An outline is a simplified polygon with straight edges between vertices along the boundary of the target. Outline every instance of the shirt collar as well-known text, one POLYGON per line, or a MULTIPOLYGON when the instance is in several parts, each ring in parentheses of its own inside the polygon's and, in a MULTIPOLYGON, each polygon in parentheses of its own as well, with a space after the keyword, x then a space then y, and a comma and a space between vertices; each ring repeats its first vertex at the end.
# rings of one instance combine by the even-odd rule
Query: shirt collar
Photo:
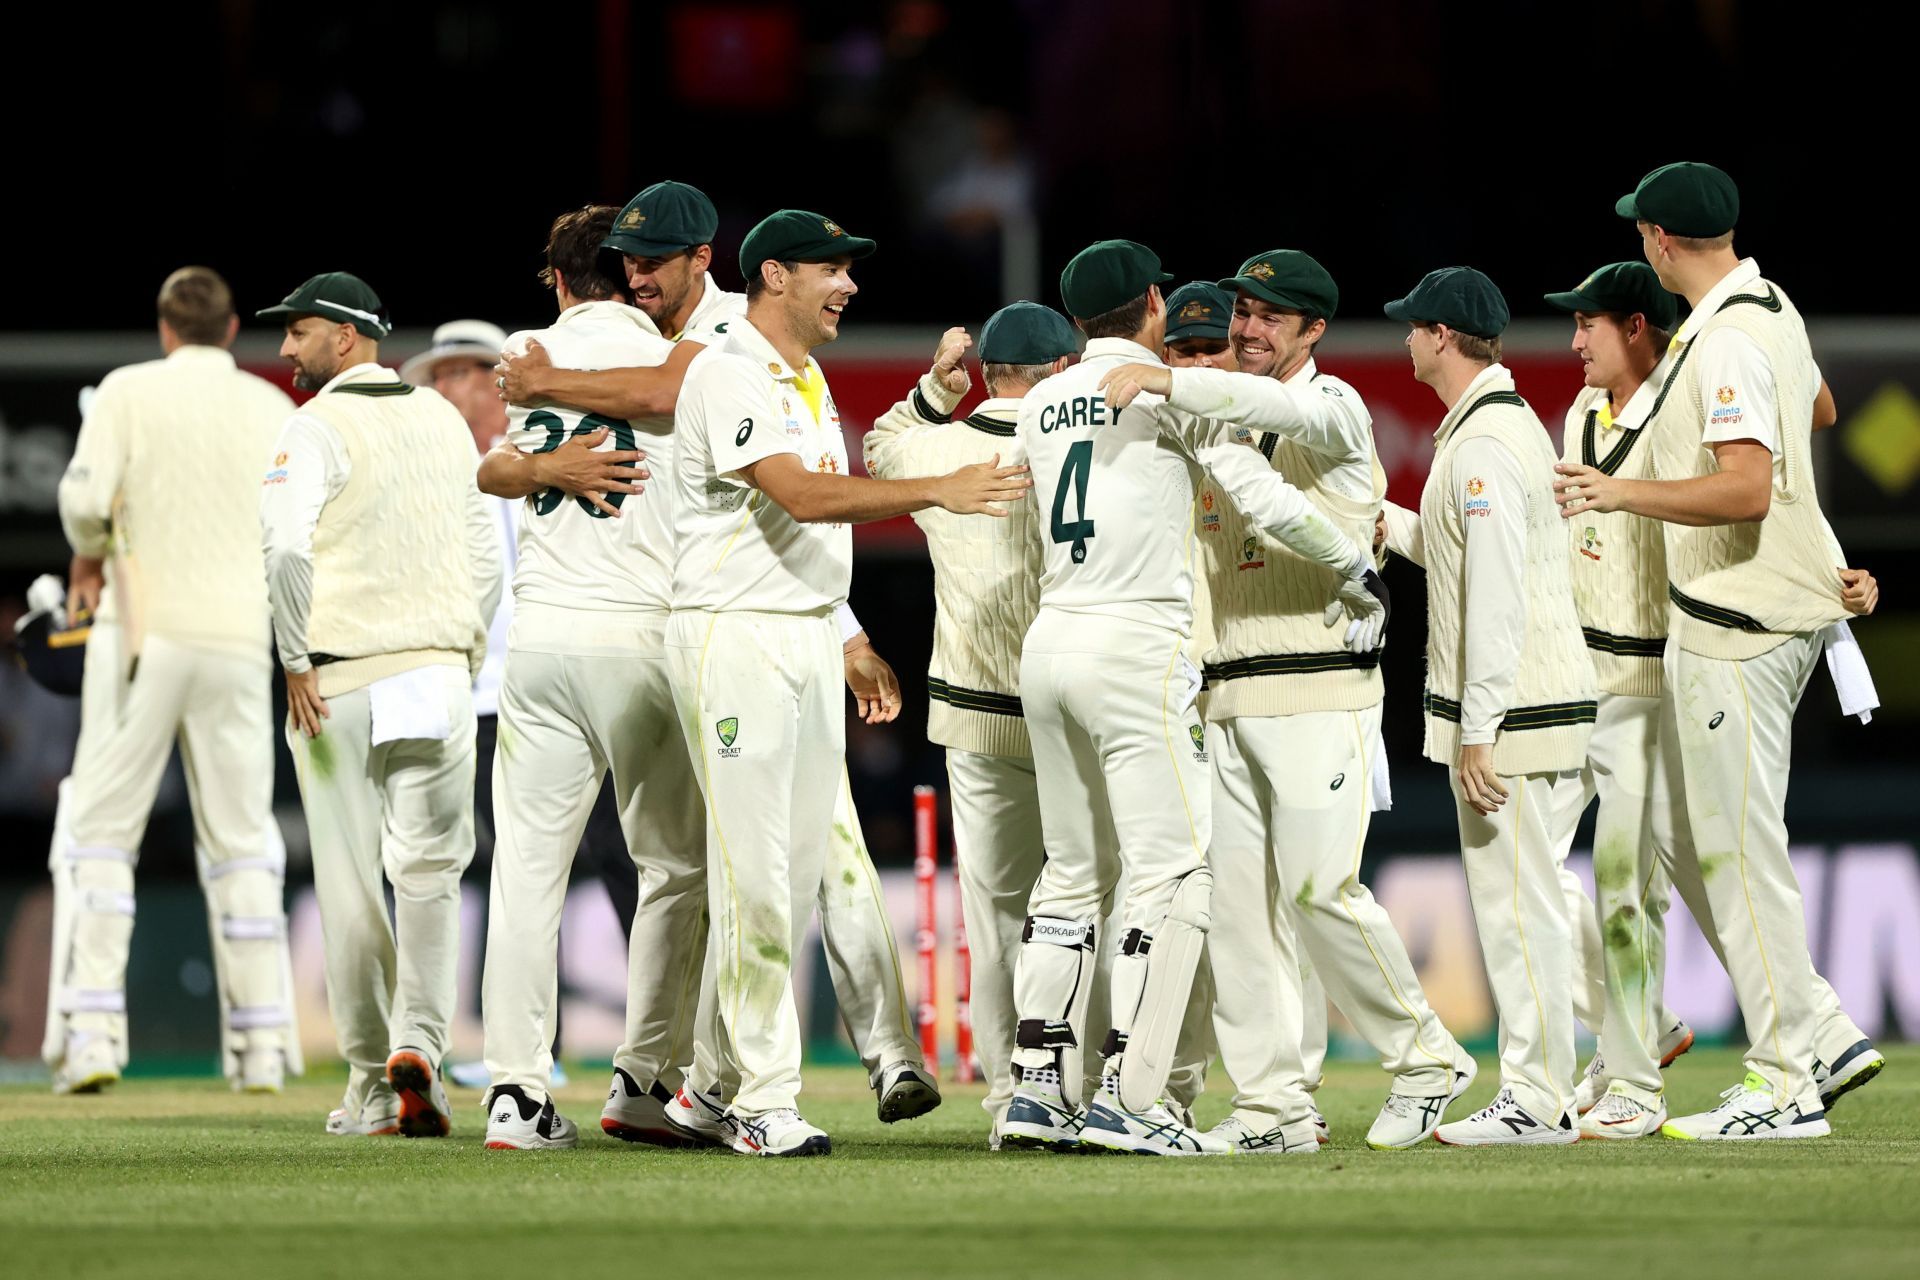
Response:
POLYGON ((743 295, 734 294, 720 288, 708 272, 703 277, 702 294, 680 334, 673 335, 675 339, 692 330, 717 312, 742 307, 743 295))
POLYGON ((1484 395, 1496 391, 1514 391, 1515 385, 1511 373, 1501 363, 1495 362, 1486 368, 1472 380, 1460 398, 1447 413, 1434 433, 1437 446, 1468 408, 1484 395))
POLYGON ((1637 430, 1645 424, 1675 363, 1675 357, 1670 349, 1660 360, 1622 407, 1613 408, 1605 394, 1598 399, 1595 407, 1610 415, 1613 427, 1628 430, 1637 430))
POLYGON ((1159 365, 1165 364, 1158 354, 1129 339, 1108 337, 1088 340, 1082 360, 1104 357, 1123 357, 1129 360, 1159 365))
POLYGON ((349 381, 373 381, 396 382, 400 380, 397 371, 373 362, 364 362, 346 368, 323 385, 316 394, 324 394, 349 381))
POLYGON ((1317 374, 1317 366, 1315 361, 1310 355, 1306 362, 1290 377, 1283 380, 1284 384, 1304 383, 1312 380, 1317 374))
POLYGON ((235 360, 230 351, 223 348, 201 344, 183 344, 165 356, 166 360, 190 362, 201 361, 210 365, 217 364, 230 368, 235 366, 235 360))
POLYGON ((1761 271, 1756 258, 1745 258, 1712 287, 1692 310, 1675 335, 1675 343, 1682 344, 1690 342, 1726 301, 1739 290, 1752 285, 1761 279, 1761 271))
MULTIPOLYGON (((800 382, 803 376, 788 365, 764 334, 749 320, 743 318, 742 323, 730 330, 738 351, 752 359, 777 381, 800 382)), ((818 369, 818 364, 808 355, 805 374, 809 379, 818 369)))
POLYGON ((600 299, 577 303, 561 312, 556 321, 556 327, 586 319, 604 318, 625 320, 657 336, 659 332, 652 319, 644 311, 613 299, 600 299))

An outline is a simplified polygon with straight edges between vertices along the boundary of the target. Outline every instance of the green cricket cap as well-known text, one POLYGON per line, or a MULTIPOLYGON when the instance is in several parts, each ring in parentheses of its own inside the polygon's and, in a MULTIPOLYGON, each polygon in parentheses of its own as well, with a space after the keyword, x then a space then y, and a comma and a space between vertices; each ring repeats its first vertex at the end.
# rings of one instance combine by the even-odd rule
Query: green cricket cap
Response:
POLYGON ((1167 318, 1165 337, 1168 342, 1189 339, 1226 339, 1235 297, 1229 290, 1210 282, 1192 282, 1174 289, 1166 298, 1167 318))
POLYGON ((1102 240, 1082 250, 1068 264, 1060 276, 1060 289, 1068 314, 1081 319, 1102 315, 1146 293, 1150 286, 1174 279, 1162 270, 1159 258, 1149 248, 1129 240, 1102 240))
POLYGON ((712 201, 696 187, 675 181, 662 181, 645 188, 624 206, 600 248, 638 257, 662 257, 712 242, 718 230, 719 218, 712 201))
POLYGON ((1673 235, 1698 238, 1715 237, 1735 229, 1739 211, 1739 191, 1730 176, 1715 166, 1698 162, 1677 162, 1654 169, 1642 179, 1634 191, 1616 201, 1618 215, 1656 225, 1673 235))
POLYGON ((840 257, 861 258, 872 254, 877 246, 874 241, 849 234, 836 222, 817 213, 799 210, 784 209, 767 216, 747 234, 740 248, 740 266, 743 278, 754 279, 765 261, 821 262, 840 257))
POLYGON ((1569 312, 1643 314, 1650 325, 1664 331, 1673 330, 1678 314, 1677 299, 1661 285, 1656 272, 1646 262, 1620 262, 1604 266, 1593 272, 1572 290, 1545 294, 1545 301, 1556 308, 1569 312))
POLYGON ((362 334, 377 341, 386 337, 392 328, 392 321, 376 292, 359 277, 347 272, 327 272, 312 277, 289 294, 280 304, 256 311, 257 318, 281 318, 305 315, 314 315, 339 323, 351 324, 362 334))
POLYGON ((1055 309, 1030 301, 1017 301, 999 310, 988 319, 981 332, 977 355, 983 363, 1030 365, 1049 363, 1063 356, 1076 353, 1079 349, 1078 336, 1070 322, 1055 309))
POLYGON ((1254 255, 1246 260, 1232 278, 1219 281, 1221 287, 1232 290, 1242 290, 1275 306, 1300 311, 1308 315, 1331 319, 1335 313, 1339 298, 1338 289, 1330 274, 1312 257, 1300 251, 1282 249, 1254 255))
POLYGON ((1406 297, 1385 304, 1384 313, 1391 318, 1411 323, 1439 325, 1483 339, 1497 338, 1509 324, 1510 310, 1500 290, 1486 275, 1471 267, 1448 267, 1429 272, 1406 297))

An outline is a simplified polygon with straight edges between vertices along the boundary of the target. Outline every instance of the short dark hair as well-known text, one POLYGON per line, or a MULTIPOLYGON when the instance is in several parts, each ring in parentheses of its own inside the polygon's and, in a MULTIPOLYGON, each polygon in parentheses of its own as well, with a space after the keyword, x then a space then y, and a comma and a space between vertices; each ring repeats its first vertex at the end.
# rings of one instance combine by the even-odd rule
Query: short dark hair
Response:
POLYGON ((204 266, 187 266, 174 271, 164 282, 157 299, 157 314, 185 344, 219 346, 225 344, 234 309, 230 287, 218 273, 204 266))
MULTIPOLYGON (((762 269, 763 264, 756 264, 755 269, 745 280, 745 296, 748 302, 752 302, 765 292, 766 287, 762 269)), ((787 260, 778 260, 782 269, 790 273, 796 270, 799 262, 787 260)))
POLYGON ((623 281, 616 275, 608 274, 615 259, 602 254, 600 244, 611 233, 620 209, 609 205, 588 205, 559 215, 552 223, 545 251, 545 264, 539 273, 540 282, 547 288, 555 287, 558 275, 564 277, 569 293, 582 300, 600 300, 627 297, 623 281))
POLYGON ((1076 319, 1076 324, 1089 339, 1111 337, 1130 338, 1144 326, 1148 312, 1148 294, 1144 293, 1129 301, 1098 316, 1076 319))

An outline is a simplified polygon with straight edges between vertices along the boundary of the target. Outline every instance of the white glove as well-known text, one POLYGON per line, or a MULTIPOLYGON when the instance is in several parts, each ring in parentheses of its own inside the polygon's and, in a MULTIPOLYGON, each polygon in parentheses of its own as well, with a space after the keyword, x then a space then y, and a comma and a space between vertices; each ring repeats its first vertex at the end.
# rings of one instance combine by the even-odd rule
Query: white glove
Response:
POLYGON ((1323 614, 1323 625, 1333 626, 1344 612, 1350 619, 1345 635, 1345 645, 1350 652, 1361 654, 1373 652, 1381 647, 1391 608, 1389 591, 1377 571, 1367 566, 1361 576, 1345 580, 1323 614))
POLYGON ((51 574, 43 574, 34 580, 27 590, 26 599, 29 611, 16 622, 16 633, 34 618, 42 614, 51 615, 51 628, 56 631, 67 629, 65 617, 66 586, 60 578, 51 574))

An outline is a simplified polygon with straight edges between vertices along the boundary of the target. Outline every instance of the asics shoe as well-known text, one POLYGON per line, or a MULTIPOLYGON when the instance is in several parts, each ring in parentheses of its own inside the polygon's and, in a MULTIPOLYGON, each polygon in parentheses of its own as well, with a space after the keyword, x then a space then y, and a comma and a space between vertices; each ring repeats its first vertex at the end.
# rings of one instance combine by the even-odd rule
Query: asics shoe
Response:
POLYGON ((1109 1076, 1087 1112, 1081 1139, 1083 1144, 1131 1154, 1186 1157, 1235 1154, 1237 1148, 1227 1136, 1211 1132, 1200 1132, 1181 1124, 1161 1101, 1142 1112, 1125 1111, 1117 1096, 1117 1078, 1109 1076))
POLYGON ((1311 1116, 1287 1126, 1265 1127, 1258 1123, 1250 1123, 1234 1113, 1210 1129, 1204 1136, 1228 1143, 1235 1153, 1249 1155, 1317 1155, 1319 1148, 1319 1140, 1311 1116))
POLYGON ((1472 1058, 1462 1058, 1464 1065, 1454 1070, 1451 1091, 1443 1095, 1424 1097, 1391 1092, 1367 1134, 1367 1146, 1377 1150, 1405 1149, 1425 1141, 1441 1123, 1448 1107, 1468 1090, 1477 1074, 1477 1065, 1472 1058))
POLYGON ((1717 1141, 1810 1138, 1829 1135, 1830 1126, 1823 1110, 1803 1115, 1796 1104, 1776 1105, 1772 1088, 1758 1075, 1749 1071, 1742 1082, 1721 1092, 1722 1103, 1710 1111, 1671 1119, 1659 1129, 1664 1136, 1684 1140, 1717 1141))
POLYGON ((881 1123, 888 1124, 925 1115, 941 1105, 942 1100, 936 1081, 917 1062, 901 1061, 883 1067, 874 1088, 878 1099, 877 1112, 881 1123))
POLYGON ((1824 1108, 1830 1109, 1839 1098, 1873 1080, 1885 1067, 1886 1061, 1868 1039, 1857 1042, 1837 1058, 1831 1067, 1816 1059, 1812 1073, 1824 1108))
POLYGON ((662 1108, 663 1118, 676 1133, 692 1145, 730 1147, 732 1139, 726 1107, 717 1098, 684 1084, 662 1108))
POLYGON ((781 1108, 758 1116, 748 1117, 728 1115, 732 1149, 743 1154, 778 1157, 801 1157, 825 1155, 831 1153, 831 1139, 825 1132, 808 1123, 793 1108, 781 1108))

